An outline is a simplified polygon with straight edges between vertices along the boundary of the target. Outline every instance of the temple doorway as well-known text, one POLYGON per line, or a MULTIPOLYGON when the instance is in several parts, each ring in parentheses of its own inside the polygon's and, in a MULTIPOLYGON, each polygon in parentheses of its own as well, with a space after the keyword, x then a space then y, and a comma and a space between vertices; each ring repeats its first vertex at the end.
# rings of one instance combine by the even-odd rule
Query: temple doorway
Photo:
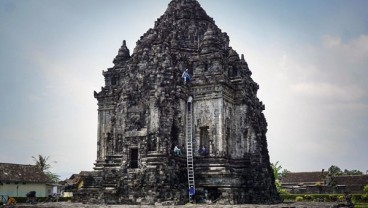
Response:
POLYGON ((132 148, 130 152, 130 168, 138 168, 138 149, 136 148, 132 148))
POLYGON ((205 127, 200 127, 200 148, 204 146, 207 150, 209 147, 209 127, 207 126, 203 126, 205 127))

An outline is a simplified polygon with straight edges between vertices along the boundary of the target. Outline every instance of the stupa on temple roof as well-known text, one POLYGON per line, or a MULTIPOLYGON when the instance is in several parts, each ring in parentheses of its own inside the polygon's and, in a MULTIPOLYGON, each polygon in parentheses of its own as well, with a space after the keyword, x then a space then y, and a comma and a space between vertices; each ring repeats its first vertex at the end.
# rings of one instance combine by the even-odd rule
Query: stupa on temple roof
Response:
POLYGON ((277 203, 279 199, 274 182, 273 172, 270 164, 266 138, 267 125, 263 112, 264 106, 257 97, 258 85, 252 80, 250 71, 243 55, 239 55, 229 44, 229 36, 215 25, 215 21, 209 17, 196 0, 172 0, 164 14, 155 21, 154 28, 148 30, 138 41, 131 55, 125 40, 113 62, 114 66, 104 71, 105 85, 99 92, 95 92, 94 96, 98 101, 98 124, 97 159, 95 165, 95 171, 92 175, 84 177, 84 187, 74 194, 77 200, 111 203, 150 204, 166 201, 174 201, 178 203, 185 203, 189 201, 229 204, 252 203, 277 203), (182 74, 187 68, 191 77, 190 81, 184 84, 182 74), (180 152, 174 152, 175 146, 179 147, 180 152))

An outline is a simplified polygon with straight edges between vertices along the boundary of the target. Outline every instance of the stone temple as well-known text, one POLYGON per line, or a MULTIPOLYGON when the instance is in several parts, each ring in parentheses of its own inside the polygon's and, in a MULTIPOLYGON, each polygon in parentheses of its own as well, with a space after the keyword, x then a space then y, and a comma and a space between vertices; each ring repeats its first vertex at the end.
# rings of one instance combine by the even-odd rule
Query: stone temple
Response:
POLYGON ((153 204, 158 202, 171 201, 178 203, 186 203, 190 200, 223 204, 264 203, 276 203, 280 201, 275 187, 273 173, 270 164, 266 138, 267 125, 263 112, 264 106, 257 97, 258 85, 252 80, 250 71, 243 55, 239 55, 229 44, 229 36, 215 25, 215 21, 208 16, 197 0, 172 0, 164 14, 155 21, 153 29, 149 29, 137 42, 132 55, 124 42, 113 61, 114 66, 103 72, 105 83, 100 92, 95 92, 94 96, 98 101, 98 125, 97 158, 93 173, 84 178, 84 187, 75 194, 77 200, 127 204, 153 204), (182 74, 186 68, 192 79, 184 85, 182 74), (180 156, 173 153, 176 145, 182 150, 180 156), (188 103, 188 97, 192 97, 192 101, 188 103), (207 149, 203 152, 198 151, 203 148, 207 149))

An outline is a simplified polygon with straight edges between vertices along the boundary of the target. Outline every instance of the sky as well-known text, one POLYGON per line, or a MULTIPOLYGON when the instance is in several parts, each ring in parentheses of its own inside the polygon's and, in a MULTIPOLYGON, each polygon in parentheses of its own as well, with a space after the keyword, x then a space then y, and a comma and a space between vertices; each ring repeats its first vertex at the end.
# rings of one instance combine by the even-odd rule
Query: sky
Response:
MULTIPOLYGON (((215 21, 218 27, 230 36, 230 44, 239 54, 243 53, 252 73, 252 77, 260 86, 258 97, 266 106, 264 113, 268 123, 267 141, 271 162, 279 161, 283 168, 294 172, 317 171, 336 165, 343 169, 368 171, 368 30, 368 0, 311 0, 305 1, 283 0, 276 1, 242 0, 199 0, 200 4, 215 21)), ((64 179, 83 170, 92 170, 96 159, 97 145, 97 101, 93 96, 93 91, 99 91, 104 84, 102 71, 113 66, 112 62, 124 39, 132 53, 136 42, 149 28, 153 28, 155 20, 163 14, 171 0, 111 0, 107 1, 95 0, 0 0, 0 162, 27 164, 35 164, 31 157, 39 154, 50 157, 50 162, 55 161, 51 170, 64 179)))

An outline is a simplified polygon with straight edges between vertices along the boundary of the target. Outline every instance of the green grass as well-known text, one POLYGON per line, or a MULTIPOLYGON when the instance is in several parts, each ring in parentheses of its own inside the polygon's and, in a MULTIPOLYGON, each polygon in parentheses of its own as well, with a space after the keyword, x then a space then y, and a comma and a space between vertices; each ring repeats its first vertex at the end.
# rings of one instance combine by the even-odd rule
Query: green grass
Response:
POLYGON ((355 208, 368 208, 368 203, 356 203, 355 206, 355 208))

